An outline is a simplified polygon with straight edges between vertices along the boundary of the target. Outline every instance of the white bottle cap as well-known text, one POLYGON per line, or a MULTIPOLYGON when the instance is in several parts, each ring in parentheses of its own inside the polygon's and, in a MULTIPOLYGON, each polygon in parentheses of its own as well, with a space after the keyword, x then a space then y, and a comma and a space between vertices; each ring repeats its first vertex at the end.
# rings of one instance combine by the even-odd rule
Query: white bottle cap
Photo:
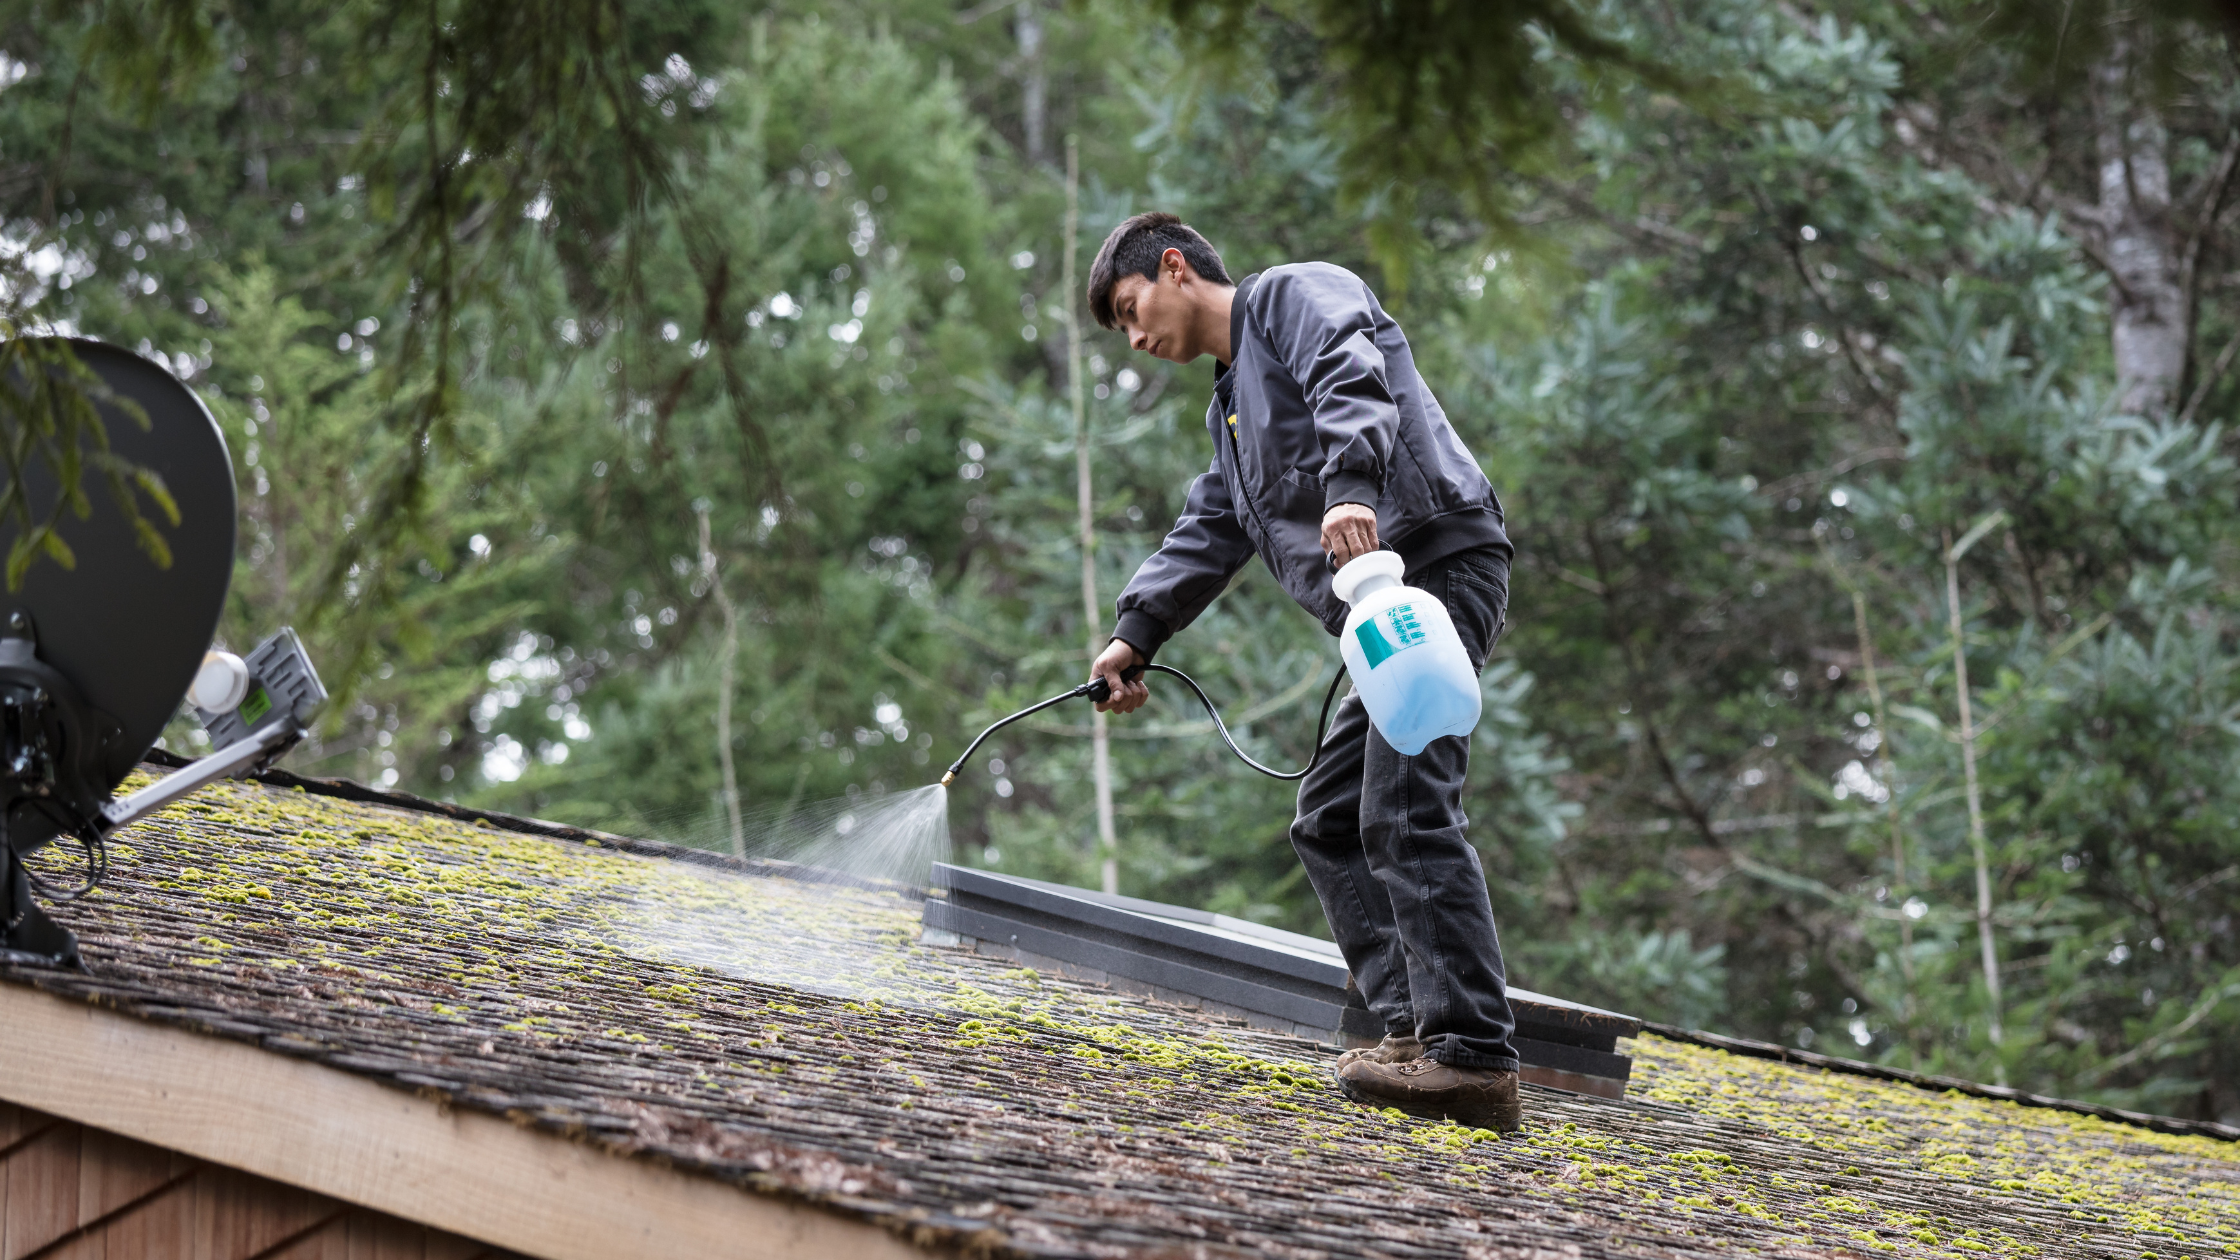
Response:
POLYGON ((1396 551, 1376 550, 1359 556, 1342 567, 1333 578, 1333 589, 1337 597, 1349 604, 1357 603, 1359 598, 1386 586, 1398 584, 1403 579, 1405 567, 1403 559, 1396 551))
POLYGON ((249 672, 241 657, 228 652, 214 650, 207 653, 190 687, 189 698, 198 709, 210 713, 222 713, 236 708, 245 698, 249 683, 249 672))

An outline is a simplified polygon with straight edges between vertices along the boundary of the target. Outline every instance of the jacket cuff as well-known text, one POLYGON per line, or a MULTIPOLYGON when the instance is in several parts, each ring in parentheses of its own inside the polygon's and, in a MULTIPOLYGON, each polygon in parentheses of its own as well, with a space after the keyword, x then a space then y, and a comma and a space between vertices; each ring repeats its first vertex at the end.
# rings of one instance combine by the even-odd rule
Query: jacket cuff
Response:
POLYGON ((1342 470, 1326 475, 1323 480, 1325 491, 1325 511, 1344 503, 1360 504, 1374 509, 1381 497, 1381 489, 1372 477, 1360 471, 1342 470))
POLYGON ((1112 637, 1127 643, 1136 650, 1146 663, 1150 662, 1164 642, 1171 636, 1165 625, 1156 618, 1140 610, 1130 609, 1121 613, 1112 637))

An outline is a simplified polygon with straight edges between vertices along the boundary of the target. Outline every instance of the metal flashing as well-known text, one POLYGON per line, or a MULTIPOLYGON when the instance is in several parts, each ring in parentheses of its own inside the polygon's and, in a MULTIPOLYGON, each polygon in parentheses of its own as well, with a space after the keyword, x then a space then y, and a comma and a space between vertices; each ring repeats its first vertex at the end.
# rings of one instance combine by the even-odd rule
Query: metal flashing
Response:
MULTIPOLYGON (((921 920, 930 942, 949 944, 1172 1000, 1193 1002, 1260 1027, 1339 1044, 1367 1044, 1384 1032, 1353 986, 1336 944, 1211 912, 939 863, 921 920)), ((1576 1092, 1620 1099, 1631 1072, 1631 1059, 1616 1050, 1617 1037, 1635 1035, 1643 1024, 1633 1017, 1514 988, 1508 992, 1519 1023, 1514 1039, 1525 1079, 1576 1092)))

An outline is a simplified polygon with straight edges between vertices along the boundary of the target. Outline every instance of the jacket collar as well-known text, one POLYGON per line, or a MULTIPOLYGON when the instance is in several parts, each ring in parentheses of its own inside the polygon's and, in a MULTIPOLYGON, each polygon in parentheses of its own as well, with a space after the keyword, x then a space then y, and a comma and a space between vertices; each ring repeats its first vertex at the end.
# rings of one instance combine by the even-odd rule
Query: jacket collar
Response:
MULTIPOLYGON (((1241 344, 1246 322, 1246 304, 1260 277, 1259 273, 1253 273, 1238 282, 1233 300, 1230 318, 1231 364, 1236 360, 1241 344)), ((1215 380, 1218 385, 1229 374, 1230 366, 1217 362, 1215 380)))

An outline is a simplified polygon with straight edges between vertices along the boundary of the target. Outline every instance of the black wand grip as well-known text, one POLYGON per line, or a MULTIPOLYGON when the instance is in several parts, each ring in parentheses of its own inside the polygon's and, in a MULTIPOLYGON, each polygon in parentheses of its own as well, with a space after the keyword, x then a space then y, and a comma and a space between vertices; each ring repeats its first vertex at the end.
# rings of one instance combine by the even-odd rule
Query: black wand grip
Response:
MULTIPOLYGON (((1100 674, 1085 685, 1086 690, 1082 693, 1094 703, 1099 704, 1106 703, 1111 697, 1111 687, 1108 679, 1100 674)), ((1121 676, 1124 681, 1131 682, 1135 681, 1143 675, 1147 667, 1139 665, 1124 670, 1121 676)))

